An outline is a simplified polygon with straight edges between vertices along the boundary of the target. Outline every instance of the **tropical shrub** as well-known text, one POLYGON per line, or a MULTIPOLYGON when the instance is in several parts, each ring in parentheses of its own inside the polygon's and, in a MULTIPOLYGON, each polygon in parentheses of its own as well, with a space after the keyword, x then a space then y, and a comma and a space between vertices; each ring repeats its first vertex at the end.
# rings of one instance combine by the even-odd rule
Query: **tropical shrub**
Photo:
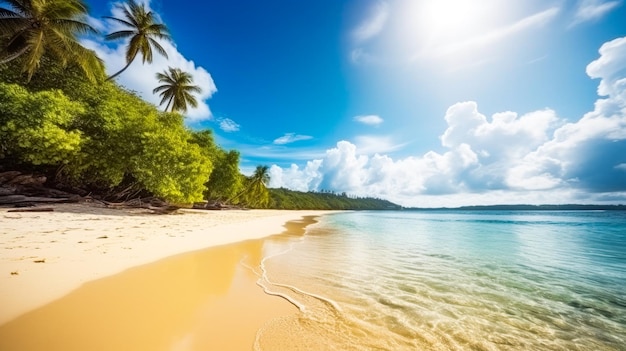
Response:
POLYGON ((31 93, 19 85, 13 84, 0 83, 0 137, 1 142, 0 157, 7 158, 19 164, 46 165, 58 165, 67 164, 74 160, 80 152, 84 140, 81 132, 71 127, 73 123, 85 110, 81 104, 70 100, 59 90, 31 93))

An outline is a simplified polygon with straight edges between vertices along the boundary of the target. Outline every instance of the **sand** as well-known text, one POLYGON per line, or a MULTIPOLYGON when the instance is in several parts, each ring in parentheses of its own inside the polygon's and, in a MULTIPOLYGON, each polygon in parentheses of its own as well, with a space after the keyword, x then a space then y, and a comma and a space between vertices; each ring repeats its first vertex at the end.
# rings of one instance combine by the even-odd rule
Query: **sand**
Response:
MULTIPOLYGON (((142 210, 120 210, 73 204, 55 205, 55 212, 19 213, 0 208, 0 325, 5 333, 17 335, 21 325, 35 325, 37 320, 49 326, 49 333, 69 332, 65 324, 95 323, 93 313, 105 313, 98 320, 121 325, 112 331, 125 347, 117 346, 113 349, 160 349, 137 338, 137 344, 131 348, 127 341, 132 339, 124 330, 136 335, 138 326, 144 324, 146 333, 160 333, 170 338, 160 344, 172 344, 167 349, 192 349, 188 344, 195 338, 174 333, 178 329, 190 331, 175 316, 192 315, 202 310, 203 322, 195 325, 213 325, 212 333, 223 329, 224 333, 248 323, 253 330, 267 317, 296 310, 282 299, 265 295, 255 283, 255 271, 244 267, 253 267, 262 257, 263 240, 253 240, 284 232, 287 221, 325 214, 329 211, 232 210, 221 211, 182 210, 180 214, 154 215, 142 210), (241 316, 228 309, 238 305, 255 313, 242 321, 241 316), (181 302, 168 308, 163 302, 174 300, 181 302), (160 319, 159 326, 155 326, 152 319, 160 319), (99 312, 93 310, 93 305, 100 305, 99 312), (151 318, 151 313, 159 315, 163 318, 151 318), (105 315, 114 308, 117 314, 105 315), (243 256, 248 264, 240 264, 243 256), (231 243, 240 243, 236 245, 219 246, 231 243), (215 320, 215 315, 226 315, 215 320), (197 279, 208 276, 212 279, 197 279)), ((82 335, 88 341, 96 336, 82 335)), ((193 335, 207 335, 207 330, 193 335)), ((45 343, 46 337, 36 338, 45 343)), ((78 343, 77 349, 86 345, 78 343)))

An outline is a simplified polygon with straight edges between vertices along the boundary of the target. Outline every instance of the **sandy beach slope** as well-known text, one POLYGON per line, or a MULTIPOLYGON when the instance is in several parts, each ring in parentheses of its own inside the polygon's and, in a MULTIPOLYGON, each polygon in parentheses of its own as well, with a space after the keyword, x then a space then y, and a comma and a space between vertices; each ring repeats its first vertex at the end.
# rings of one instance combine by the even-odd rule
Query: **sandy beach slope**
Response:
POLYGON ((165 215, 153 215, 144 210, 117 210, 77 204, 54 205, 54 212, 9 212, 7 208, 0 210, 0 325, 5 323, 25 313, 62 297, 86 282, 118 273, 135 266, 153 262, 173 255, 246 240, 260 238, 283 232, 285 223, 292 220, 300 220, 303 216, 320 215, 329 211, 238 210, 218 211, 182 210, 179 214, 165 215))

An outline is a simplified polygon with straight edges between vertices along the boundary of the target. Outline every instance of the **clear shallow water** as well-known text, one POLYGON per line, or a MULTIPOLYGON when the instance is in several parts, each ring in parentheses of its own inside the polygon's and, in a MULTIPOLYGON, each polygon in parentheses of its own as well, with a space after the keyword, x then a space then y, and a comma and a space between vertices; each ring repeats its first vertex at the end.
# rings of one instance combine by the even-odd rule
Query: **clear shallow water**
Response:
POLYGON ((355 212, 325 216, 302 237, 294 239, 288 248, 268 248, 272 254, 263 261, 264 285, 269 291, 283 295, 301 308, 301 314, 271 322, 260 331, 255 348, 261 350, 626 350, 626 212, 522 212, 502 211, 474 212, 355 212))

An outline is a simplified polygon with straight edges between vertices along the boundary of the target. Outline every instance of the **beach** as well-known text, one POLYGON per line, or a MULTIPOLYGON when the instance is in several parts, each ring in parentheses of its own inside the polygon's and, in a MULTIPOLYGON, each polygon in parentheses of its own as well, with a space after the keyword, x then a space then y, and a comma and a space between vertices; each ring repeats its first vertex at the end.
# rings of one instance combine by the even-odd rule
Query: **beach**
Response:
POLYGON ((241 210, 219 211, 181 210, 175 215, 154 215, 142 209, 113 209, 75 204, 54 205, 54 212, 11 212, 0 208, 0 338, 2 349, 78 349, 174 349, 191 350, 193 345, 208 345, 199 338, 212 336, 208 344, 229 349, 251 349, 257 329, 270 319, 297 312, 295 307, 282 298, 266 294, 255 284, 258 277, 257 268, 263 257, 263 238, 286 231, 285 223, 290 222, 290 231, 301 231, 315 217, 329 212, 319 211, 241 210), (107 340, 104 344, 96 340, 99 336, 107 340))

